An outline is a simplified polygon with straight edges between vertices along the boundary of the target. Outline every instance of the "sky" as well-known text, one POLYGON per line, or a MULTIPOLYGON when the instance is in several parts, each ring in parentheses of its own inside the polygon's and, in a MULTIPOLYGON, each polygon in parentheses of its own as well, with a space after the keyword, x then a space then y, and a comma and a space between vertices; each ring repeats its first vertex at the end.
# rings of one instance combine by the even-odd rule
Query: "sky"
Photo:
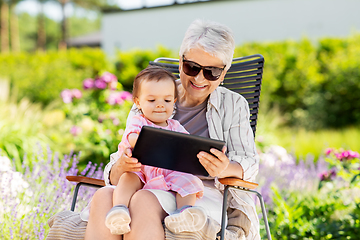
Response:
MULTIPOLYGON (((130 9, 140 8, 144 5, 148 7, 172 4, 176 0, 109 0, 109 2, 115 3, 120 7, 125 10, 130 9)), ((40 7, 36 0, 27 0, 19 3, 17 7, 17 12, 27 12, 32 15, 36 15, 39 11, 40 7)), ((54 20, 59 21, 61 20, 61 12, 59 4, 50 1, 44 4, 44 11, 47 16, 48 17, 54 20)), ((90 18, 96 17, 96 13, 89 11, 85 11, 81 9, 74 9, 74 6, 68 5, 66 9, 67 16, 70 16, 75 14, 81 16, 86 16, 90 18)), ((192 0, 177 0, 178 3, 189 2, 192 0)))

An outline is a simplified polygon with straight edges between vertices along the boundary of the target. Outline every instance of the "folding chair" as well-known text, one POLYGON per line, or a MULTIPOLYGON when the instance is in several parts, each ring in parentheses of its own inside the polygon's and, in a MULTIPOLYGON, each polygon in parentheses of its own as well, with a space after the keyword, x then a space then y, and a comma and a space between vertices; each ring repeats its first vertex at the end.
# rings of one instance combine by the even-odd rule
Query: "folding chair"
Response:
MULTIPOLYGON (((264 60, 263 55, 257 54, 244 57, 236 58, 233 59, 232 64, 225 77, 223 86, 244 96, 248 102, 250 110, 250 121, 251 127, 255 137, 260 96, 262 78, 263 74, 264 60)), ((223 200, 222 217, 220 239, 224 239, 226 225, 225 227, 227 204, 227 198, 229 189, 231 188, 246 192, 255 194, 259 199, 268 239, 271 240, 271 236, 266 213, 264 202, 260 193, 253 190, 259 185, 256 183, 249 182, 236 178, 224 178, 218 180, 225 186, 223 200)), ((83 185, 93 187, 100 187, 105 185, 103 180, 94 179, 78 176, 67 176, 66 178, 70 181, 77 182, 72 203, 71 210, 74 211, 79 188, 83 185)), ((149 65, 163 67, 173 73, 177 77, 179 77, 179 59, 165 58, 159 58, 150 62, 149 65)))

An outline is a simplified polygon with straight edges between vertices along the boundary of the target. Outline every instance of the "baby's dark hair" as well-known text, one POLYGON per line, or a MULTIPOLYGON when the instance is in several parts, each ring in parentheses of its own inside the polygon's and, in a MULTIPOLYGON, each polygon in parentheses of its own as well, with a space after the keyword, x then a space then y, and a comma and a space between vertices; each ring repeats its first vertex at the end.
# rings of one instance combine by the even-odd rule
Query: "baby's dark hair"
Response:
POLYGON ((158 81, 169 80, 173 81, 175 89, 175 98, 179 97, 178 96, 176 85, 175 81, 176 79, 175 75, 161 67, 153 66, 149 66, 138 73, 134 80, 133 85, 133 98, 135 98, 139 97, 140 90, 142 81, 158 81))

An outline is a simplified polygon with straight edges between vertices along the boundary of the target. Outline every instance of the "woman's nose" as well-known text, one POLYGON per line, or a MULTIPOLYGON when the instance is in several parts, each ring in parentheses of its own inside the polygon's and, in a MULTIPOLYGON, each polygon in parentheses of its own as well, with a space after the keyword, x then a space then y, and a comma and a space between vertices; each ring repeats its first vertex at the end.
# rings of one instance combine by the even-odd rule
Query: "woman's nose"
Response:
POLYGON ((193 78, 197 81, 195 82, 201 82, 205 80, 203 73, 203 70, 202 70, 193 78))

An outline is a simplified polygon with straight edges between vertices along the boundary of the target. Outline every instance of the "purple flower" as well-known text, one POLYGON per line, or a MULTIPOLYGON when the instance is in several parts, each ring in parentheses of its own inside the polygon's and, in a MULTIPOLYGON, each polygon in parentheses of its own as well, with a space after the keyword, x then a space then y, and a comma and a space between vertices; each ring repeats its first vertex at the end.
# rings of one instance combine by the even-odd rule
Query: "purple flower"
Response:
POLYGON ((98 122, 101 123, 107 118, 104 116, 99 116, 98 118, 98 122))
POLYGON ((84 80, 83 83, 83 88, 86 89, 90 89, 94 88, 95 84, 95 83, 94 79, 90 78, 88 78, 84 80))
POLYGON ((95 87, 99 89, 105 89, 107 87, 107 83, 105 82, 100 78, 99 78, 95 80, 95 87))
POLYGON ((74 136, 78 136, 82 131, 82 129, 81 128, 77 126, 73 126, 70 130, 70 133, 74 136))
POLYGON ((117 81, 117 77, 113 74, 108 72, 106 72, 100 77, 104 82, 108 83, 112 82, 116 82, 117 81))
POLYGON ((78 89, 73 89, 71 90, 72 96, 73 97, 78 99, 82 97, 82 92, 78 89))
POLYGON ((68 89, 64 89, 61 93, 61 97, 62 97, 64 103, 71 103, 72 101, 72 91, 68 89))

